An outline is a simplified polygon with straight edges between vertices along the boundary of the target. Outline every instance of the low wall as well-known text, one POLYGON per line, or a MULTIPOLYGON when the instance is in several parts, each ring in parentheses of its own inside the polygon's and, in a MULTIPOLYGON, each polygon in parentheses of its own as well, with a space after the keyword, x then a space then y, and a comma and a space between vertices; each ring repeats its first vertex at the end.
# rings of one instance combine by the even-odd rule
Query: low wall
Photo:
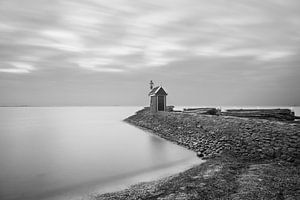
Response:
POLYGON ((283 121, 294 121, 295 119, 295 113, 293 112, 289 109, 229 109, 222 113, 223 115, 241 117, 246 117, 266 119, 271 119, 283 121))
POLYGON ((196 115, 186 113, 166 112, 150 113, 147 108, 124 120, 137 126, 145 128, 152 131, 163 138, 170 140, 195 151, 199 156, 212 157, 226 153, 242 159, 253 160, 251 161, 266 159, 278 159, 292 162, 296 164, 300 164, 300 129, 299 125, 295 125, 288 123, 258 119, 243 118, 226 116, 196 115))

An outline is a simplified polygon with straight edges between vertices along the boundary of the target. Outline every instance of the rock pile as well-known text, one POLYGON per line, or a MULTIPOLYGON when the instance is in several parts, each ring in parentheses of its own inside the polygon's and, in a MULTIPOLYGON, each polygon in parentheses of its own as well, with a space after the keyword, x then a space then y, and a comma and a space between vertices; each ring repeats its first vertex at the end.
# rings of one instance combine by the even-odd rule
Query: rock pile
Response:
POLYGON ((295 120, 295 113, 293 112, 289 109, 230 109, 223 113, 221 114, 229 116, 246 117, 256 118, 267 119, 274 119, 284 121, 291 121, 295 120))
POLYGON ((195 151, 199 156, 208 157, 212 157, 224 154, 229 154, 239 158, 254 161, 266 159, 278 159, 292 162, 296 164, 300 164, 300 127, 289 123, 259 119, 234 117, 228 116, 204 115, 189 113, 166 112, 150 113, 147 109, 143 109, 125 120, 126 121, 135 125, 152 131, 163 138, 170 140, 195 151))
POLYGON ((183 111, 183 112, 188 113, 204 114, 215 115, 219 115, 221 114, 221 110, 216 108, 185 108, 183 111))

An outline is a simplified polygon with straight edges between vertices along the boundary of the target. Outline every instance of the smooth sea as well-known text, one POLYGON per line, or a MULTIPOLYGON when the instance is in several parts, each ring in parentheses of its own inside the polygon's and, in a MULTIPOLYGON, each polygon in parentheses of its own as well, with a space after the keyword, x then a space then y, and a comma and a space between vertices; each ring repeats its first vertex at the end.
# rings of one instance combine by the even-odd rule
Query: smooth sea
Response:
POLYGON ((0 107, 0 200, 35 200, 86 199, 95 194, 118 190, 138 182, 152 180, 167 176, 183 170, 203 161, 196 157, 195 153, 124 122, 123 119, 135 113, 140 107, 0 107))

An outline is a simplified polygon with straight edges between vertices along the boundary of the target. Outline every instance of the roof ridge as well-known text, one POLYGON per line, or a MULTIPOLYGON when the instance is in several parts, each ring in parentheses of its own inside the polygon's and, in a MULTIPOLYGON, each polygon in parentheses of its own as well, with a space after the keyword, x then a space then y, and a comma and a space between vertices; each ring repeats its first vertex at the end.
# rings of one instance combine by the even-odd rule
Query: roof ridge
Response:
POLYGON ((152 96, 159 92, 161 88, 163 91, 163 92, 167 94, 163 88, 162 86, 157 86, 155 87, 150 91, 148 95, 151 96, 152 96))

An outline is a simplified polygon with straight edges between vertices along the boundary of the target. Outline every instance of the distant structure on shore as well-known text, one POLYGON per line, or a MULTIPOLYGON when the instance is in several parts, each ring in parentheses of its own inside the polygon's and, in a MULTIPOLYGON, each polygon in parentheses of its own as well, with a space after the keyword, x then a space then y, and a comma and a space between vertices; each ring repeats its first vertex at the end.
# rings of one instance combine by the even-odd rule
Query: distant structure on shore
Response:
POLYGON ((166 103, 166 98, 167 94, 165 90, 164 90, 162 86, 160 86, 154 87, 154 84, 152 80, 150 82, 150 91, 148 95, 150 96, 150 111, 153 112, 162 111, 166 111, 167 108, 166 103))

